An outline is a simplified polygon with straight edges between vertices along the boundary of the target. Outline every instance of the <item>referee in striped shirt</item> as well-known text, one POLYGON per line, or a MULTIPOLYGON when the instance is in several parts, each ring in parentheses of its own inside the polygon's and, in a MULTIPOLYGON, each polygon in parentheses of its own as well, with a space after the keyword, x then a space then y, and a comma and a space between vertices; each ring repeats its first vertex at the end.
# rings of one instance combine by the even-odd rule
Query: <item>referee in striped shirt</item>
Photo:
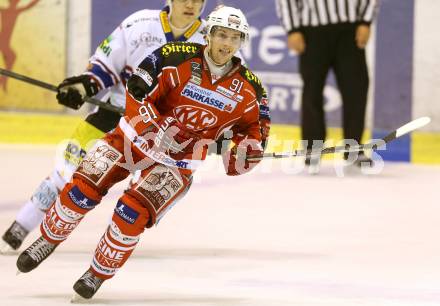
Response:
MULTIPOLYGON (((332 68, 335 74, 339 90, 342 96, 343 106, 343 130, 345 139, 353 139, 360 143, 363 131, 369 81, 365 52, 365 48, 370 35, 370 25, 377 12, 377 0, 276 0, 278 14, 282 24, 287 33, 287 47, 299 54, 299 68, 303 83, 301 122, 303 139, 308 141, 308 149, 312 148, 313 140, 325 140, 326 135, 325 116, 323 106, 323 91, 328 71, 332 68)), ((367 162, 372 166, 372 161, 361 152, 356 162, 359 166, 363 162, 367 162)), ((306 159, 306 164, 310 164, 310 159, 306 159)))

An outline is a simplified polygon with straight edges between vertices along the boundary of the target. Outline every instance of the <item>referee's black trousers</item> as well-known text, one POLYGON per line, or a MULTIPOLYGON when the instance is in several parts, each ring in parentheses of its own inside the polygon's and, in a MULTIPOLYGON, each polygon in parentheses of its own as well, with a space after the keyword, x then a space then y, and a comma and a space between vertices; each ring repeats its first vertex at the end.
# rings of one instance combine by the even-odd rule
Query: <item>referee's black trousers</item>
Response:
POLYGON ((302 139, 308 141, 308 148, 312 147, 313 140, 325 140, 326 132, 323 91, 328 73, 331 67, 335 74, 339 90, 342 96, 343 133, 345 139, 353 139, 360 143, 364 128, 365 114, 369 81, 365 54, 365 50, 358 48, 355 41, 356 24, 339 24, 333 25, 305 28, 303 32, 306 44, 306 50, 300 57, 300 73, 303 80, 302 108, 301 115, 302 139))

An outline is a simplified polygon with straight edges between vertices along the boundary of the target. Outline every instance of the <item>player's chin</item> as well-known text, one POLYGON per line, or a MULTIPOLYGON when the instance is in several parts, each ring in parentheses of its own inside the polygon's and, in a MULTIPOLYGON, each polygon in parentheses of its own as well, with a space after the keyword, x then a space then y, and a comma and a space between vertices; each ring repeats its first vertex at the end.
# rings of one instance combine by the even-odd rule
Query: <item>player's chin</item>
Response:
POLYGON ((222 58, 219 58, 216 62, 216 64, 220 65, 220 66, 225 64, 229 61, 228 60, 227 58, 220 57, 222 58))
POLYGON ((217 49, 217 54, 218 60, 224 63, 225 63, 232 57, 231 52, 223 50, 224 49, 219 49, 218 51, 217 49))
POLYGON ((222 65, 227 63, 228 62, 232 59, 233 55, 229 54, 227 55, 222 56, 222 63, 221 63, 222 65))

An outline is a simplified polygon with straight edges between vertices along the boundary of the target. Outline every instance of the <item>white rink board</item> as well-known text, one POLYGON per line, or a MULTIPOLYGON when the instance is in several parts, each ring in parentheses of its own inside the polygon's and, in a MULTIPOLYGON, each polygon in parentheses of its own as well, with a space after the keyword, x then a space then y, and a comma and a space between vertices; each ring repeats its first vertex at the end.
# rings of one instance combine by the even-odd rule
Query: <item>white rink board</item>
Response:
MULTIPOLYGON (((313 177, 303 173, 295 175, 284 175, 276 162, 272 173, 265 174, 258 172, 231 179, 218 172, 203 173, 202 183, 195 183, 187 196, 171 210, 156 228, 147 230, 134 254, 113 280, 105 283, 90 304, 95 305, 131 305, 222 306, 259 305, 344 306, 352 305, 373 306, 432 306, 440 304, 440 291, 439 196, 440 167, 432 167, 387 163, 381 175, 367 176, 354 172, 343 178, 336 177, 331 164, 326 161, 321 175, 313 177)), ((105 229, 118 195, 122 192, 124 185, 117 185, 99 207, 89 214, 76 231, 49 259, 33 272, 16 276, 15 256, 0 256, 2 275, 0 282, 1 305, 69 305, 73 284, 87 268, 98 239, 105 229)), ((1 198, 0 203, 1 233, 9 226, 19 208, 53 164, 53 147, 1 146, 0 152, 3 162, 0 178, 1 198)), ((34 233, 24 244, 29 245, 38 233, 34 233)))

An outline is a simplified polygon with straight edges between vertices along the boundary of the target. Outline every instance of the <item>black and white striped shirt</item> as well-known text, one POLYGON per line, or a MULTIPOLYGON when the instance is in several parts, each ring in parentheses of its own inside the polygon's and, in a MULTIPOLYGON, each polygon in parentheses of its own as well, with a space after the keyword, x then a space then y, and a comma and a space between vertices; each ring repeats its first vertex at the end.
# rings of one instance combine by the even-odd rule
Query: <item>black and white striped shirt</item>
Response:
POLYGON ((288 33, 297 31, 303 27, 329 25, 327 24, 350 23, 361 23, 370 24, 375 16, 378 4, 378 0, 276 0, 276 4, 277 12, 283 26, 288 33))

